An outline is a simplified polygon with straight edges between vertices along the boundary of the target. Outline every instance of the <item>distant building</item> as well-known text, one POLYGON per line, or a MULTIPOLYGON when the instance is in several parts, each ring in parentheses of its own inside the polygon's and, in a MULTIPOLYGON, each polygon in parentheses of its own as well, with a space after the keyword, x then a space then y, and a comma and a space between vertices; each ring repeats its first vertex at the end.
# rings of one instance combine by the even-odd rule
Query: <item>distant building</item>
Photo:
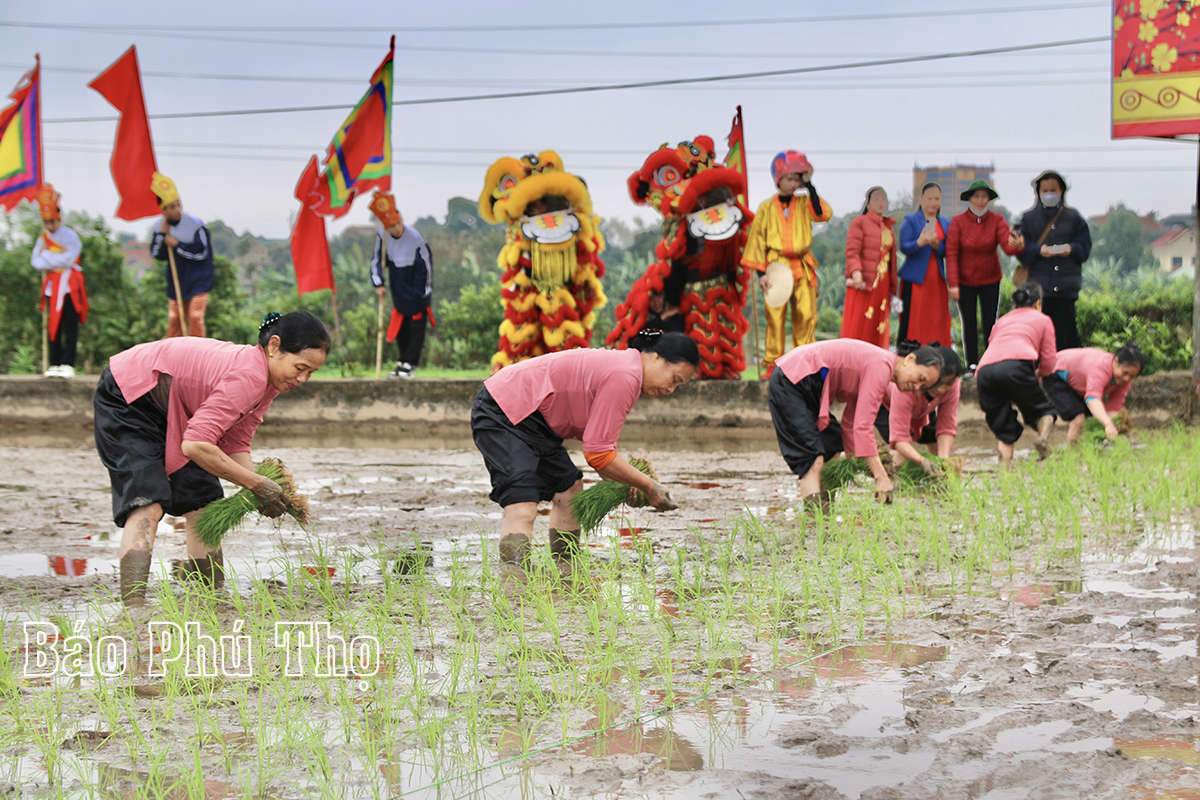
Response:
POLYGON ((1158 261, 1160 270, 1164 273, 1194 278, 1196 266, 1196 247, 1195 230, 1181 227, 1166 231, 1150 245, 1154 258, 1158 261))
MULTIPOLYGON (((1161 222, 1150 215, 1138 216, 1138 220, 1142 227, 1144 233, 1149 237, 1157 237, 1165 230, 1171 227, 1179 227, 1168 225, 1165 220, 1161 222)), ((1107 223, 1110 218, 1108 214, 1088 217, 1088 222, 1098 226, 1107 223)))
POLYGON ((914 165, 913 174, 913 187, 914 207, 918 203, 922 184, 930 181, 938 183, 942 189, 942 216, 951 217, 967 209, 969 203, 960 200, 960 194, 967 189, 972 181, 982 179, 993 185, 994 165, 961 165, 922 167, 914 165))
POLYGON ((121 242, 122 255, 124 264, 136 278, 141 279, 146 273, 154 268, 154 262, 149 251, 150 244, 146 242, 139 242, 135 239, 121 242))
POLYGON ((1196 215, 1194 211, 1189 214, 1173 214, 1162 219, 1161 222, 1163 229, 1167 229, 1177 227, 1195 227, 1196 215))

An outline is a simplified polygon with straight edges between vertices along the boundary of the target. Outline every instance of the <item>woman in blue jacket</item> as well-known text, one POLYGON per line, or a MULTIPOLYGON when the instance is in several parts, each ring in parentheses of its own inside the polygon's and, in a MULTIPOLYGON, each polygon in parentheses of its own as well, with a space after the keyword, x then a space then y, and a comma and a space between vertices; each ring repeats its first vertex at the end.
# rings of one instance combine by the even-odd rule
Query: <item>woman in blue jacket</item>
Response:
POLYGON ((920 209, 905 217, 900 229, 899 248, 907 258, 899 271, 901 309, 897 341, 912 339, 924 345, 935 343, 949 347, 951 324, 948 287, 945 278, 945 240, 951 222, 940 215, 942 191, 938 183, 928 182, 922 186, 919 199, 920 209))

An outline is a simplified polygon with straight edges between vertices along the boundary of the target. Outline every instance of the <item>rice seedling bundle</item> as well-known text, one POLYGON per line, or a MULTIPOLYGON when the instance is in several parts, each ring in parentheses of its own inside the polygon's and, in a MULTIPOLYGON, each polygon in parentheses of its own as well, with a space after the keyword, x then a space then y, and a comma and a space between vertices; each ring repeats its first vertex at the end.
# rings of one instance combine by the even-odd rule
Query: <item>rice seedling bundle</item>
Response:
MULTIPOLYGON (((199 539, 210 548, 219 547, 224 537, 231 531, 241 526, 250 513, 259 509, 259 499, 249 490, 244 488, 233 495, 214 501, 203 508, 197 520, 195 529, 199 539)), ((307 497, 297 492, 295 478, 289 469, 278 459, 266 458, 256 466, 255 472, 279 484, 288 505, 287 513, 304 526, 309 525, 309 507, 307 497)))
MULTIPOLYGON (((649 501, 645 493, 624 484, 614 481, 604 480, 578 493, 571 501, 573 515, 583 533, 589 534, 598 529, 607 515, 620 506, 627 503, 634 506, 644 505, 649 501)), ((637 458, 628 459, 631 465, 657 482, 658 477, 649 461, 637 458)))
MULTIPOLYGON (((1099 445, 1104 443, 1108 440, 1101 422, 1093 417, 1088 417, 1085 422, 1081 438, 1095 445, 1099 445)), ((1111 416, 1113 423, 1120 435, 1127 436, 1133 429, 1131 417, 1124 409, 1111 416)))
POLYGON ((909 487, 934 483, 943 479, 952 472, 961 477, 964 467, 964 459, 960 457, 943 458, 929 453, 926 457, 942 472, 941 476, 930 476, 926 474, 920 463, 907 460, 897 469, 895 477, 898 486, 909 487))
POLYGON ((841 490, 853 481, 858 474, 871 474, 870 469, 864 458, 840 458, 827 461, 823 467, 820 476, 821 487, 830 492, 841 490))

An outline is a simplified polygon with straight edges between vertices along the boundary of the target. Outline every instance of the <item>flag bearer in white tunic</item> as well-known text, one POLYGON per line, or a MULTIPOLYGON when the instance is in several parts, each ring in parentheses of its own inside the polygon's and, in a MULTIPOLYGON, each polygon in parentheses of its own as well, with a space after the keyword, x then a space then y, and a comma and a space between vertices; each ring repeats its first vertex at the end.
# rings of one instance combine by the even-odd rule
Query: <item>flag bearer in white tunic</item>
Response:
POLYGON ((39 310, 48 309, 47 319, 49 338, 49 368, 45 371, 46 376, 73 377, 79 326, 87 321, 88 303, 83 273, 80 266, 82 243, 76 231, 62 224, 60 203, 61 195, 49 184, 43 184, 39 190, 38 199, 44 229, 35 242, 31 257, 31 266, 44 273, 39 310))

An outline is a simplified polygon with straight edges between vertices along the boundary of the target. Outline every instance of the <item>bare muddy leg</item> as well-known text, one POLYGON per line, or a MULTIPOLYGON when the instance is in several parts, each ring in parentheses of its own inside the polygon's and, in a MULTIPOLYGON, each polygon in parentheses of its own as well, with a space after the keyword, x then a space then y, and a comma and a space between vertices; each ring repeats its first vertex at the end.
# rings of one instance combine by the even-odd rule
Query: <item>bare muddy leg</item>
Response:
POLYGON ((552 527, 549 533, 550 553, 556 558, 567 560, 572 560, 577 557, 580 549, 581 533, 579 529, 569 530, 562 530, 552 527))
POLYGON ((119 552, 121 596, 126 607, 144 606, 157 525, 163 514, 161 504, 153 504, 131 512, 127 518, 123 531, 119 552))

